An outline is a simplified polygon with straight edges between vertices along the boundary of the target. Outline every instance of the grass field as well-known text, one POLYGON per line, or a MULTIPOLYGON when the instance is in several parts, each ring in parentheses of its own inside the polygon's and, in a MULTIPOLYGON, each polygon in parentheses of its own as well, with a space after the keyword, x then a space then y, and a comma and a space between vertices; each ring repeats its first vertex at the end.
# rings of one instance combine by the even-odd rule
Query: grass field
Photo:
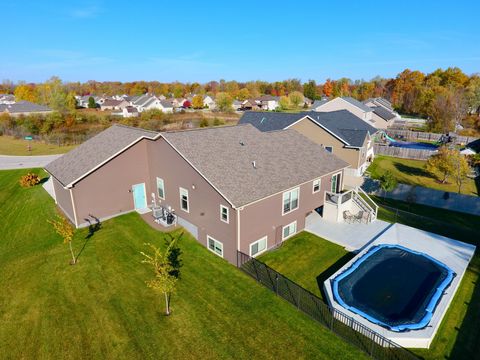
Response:
MULTIPOLYGON (((458 188, 452 179, 450 184, 441 184, 425 170, 425 165, 426 161, 405 159, 377 155, 374 160, 367 170, 370 173, 372 178, 379 179, 386 171, 390 171, 398 181, 400 183, 411 185, 422 186, 448 192, 457 192, 458 188)), ((469 195, 479 195, 479 191, 473 179, 467 179, 462 187, 462 193, 469 195)))
MULTIPOLYGON (((480 256, 478 250, 469 266, 460 286, 429 350, 419 349, 413 349, 414 353, 425 359, 478 359, 480 355, 480 328, 478 324, 480 317, 480 256)), ((319 296, 323 296, 321 289, 324 281, 351 259, 353 255, 347 252, 341 247, 306 232, 302 232, 285 242, 279 249, 262 255, 259 259, 286 276, 319 296)), ((402 223, 431 231, 440 232, 451 231, 451 228, 441 229, 441 222, 465 228, 464 232, 458 234, 457 238, 478 245, 479 241, 474 235, 480 228, 480 217, 432 208, 420 205, 411 205, 397 201, 387 200, 389 206, 393 206, 422 215, 428 215, 438 218, 439 222, 431 223, 427 221, 412 221, 412 217, 401 216, 397 218, 394 212, 381 208, 379 212, 379 218, 386 221, 397 220, 402 223)))
POLYGON ((54 145, 36 141, 28 141, 21 139, 16 139, 12 137, 8 136, 0 136, 0 155, 44 155, 59 154, 67 152, 74 148, 76 146, 62 146, 54 145), (31 151, 28 151, 28 143, 31 147, 31 151))
POLYGON ((242 359, 361 359, 367 356, 343 341, 225 261, 210 252, 189 236, 183 238, 180 243, 184 265, 177 292, 172 297, 172 316, 165 318, 163 298, 145 286, 145 281, 153 277, 151 271, 141 261, 140 251, 145 250, 144 243, 150 242, 163 247, 165 235, 151 228, 135 212, 105 222, 100 230, 87 240, 87 229, 76 231, 74 242, 75 253, 80 253, 78 265, 70 266, 68 248, 54 232, 47 222, 55 213, 54 202, 40 186, 28 189, 19 188, 18 178, 29 170, 0 171, 0 326, 0 357, 8 359, 192 359, 196 358, 209 359, 229 358, 242 359))

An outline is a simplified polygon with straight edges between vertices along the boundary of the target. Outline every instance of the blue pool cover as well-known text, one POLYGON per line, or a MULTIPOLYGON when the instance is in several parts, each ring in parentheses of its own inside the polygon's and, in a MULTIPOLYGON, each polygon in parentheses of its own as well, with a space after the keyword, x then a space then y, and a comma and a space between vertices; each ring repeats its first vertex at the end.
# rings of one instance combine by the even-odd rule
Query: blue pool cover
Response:
POLYGON ((456 274, 447 266, 427 254, 417 252, 399 245, 382 244, 373 247, 346 270, 334 278, 331 282, 334 298, 342 306, 374 323, 396 332, 421 329, 428 325, 438 304, 446 289, 451 283, 456 274))

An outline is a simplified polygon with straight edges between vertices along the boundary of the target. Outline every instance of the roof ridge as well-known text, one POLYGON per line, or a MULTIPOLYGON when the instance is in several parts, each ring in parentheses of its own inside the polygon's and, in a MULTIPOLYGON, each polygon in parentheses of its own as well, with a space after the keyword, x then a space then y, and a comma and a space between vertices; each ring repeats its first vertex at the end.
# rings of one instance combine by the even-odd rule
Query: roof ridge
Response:
POLYGON ((230 128, 249 125, 255 128, 254 126, 248 123, 243 124, 231 125, 227 125, 212 127, 195 128, 191 129, 181 129, 175 130, 165 131, 159 132, 162 134, 177 133, 188 132, 201 131, 219 129, 230 128))
POLYGON ((109 128, 114 126, 121 127, 134 130, 138 130, 152 133, 156 135, 158 135, 160 132, 152 130, 142 128, 138 127, 131 126, 119 123, 113 123, 109 128))

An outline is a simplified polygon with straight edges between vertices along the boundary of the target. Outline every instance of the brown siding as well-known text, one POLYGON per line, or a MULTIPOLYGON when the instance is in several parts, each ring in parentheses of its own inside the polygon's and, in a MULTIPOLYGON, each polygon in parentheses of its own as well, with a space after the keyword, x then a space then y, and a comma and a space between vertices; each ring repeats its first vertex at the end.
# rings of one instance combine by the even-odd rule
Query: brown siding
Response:
POLYGON ((282 242, 282 227, 297 220, 297 232, 303 230, 305 226, 305 218, 307 214, 316 208, 322 206, 324 201, 324 192, 330 190, 330 186, 331 174, 322 178, 321 186, 321 190, 313 195, 313 180, 300 186, 299 207, 295 210, 285 215, 282 215, 283 203, 283 193, 278 194, 244 207, 240 212, 240 234, 241 242, 240 250, 249 255, 249 248, 250 244, 263 237, 268 235, 268 248, 274 246, 282 242))
POLYGON ((62 186, 56 179, 52 177, 53 186, 55 192, 56 202, 59 207, 72 222, 75 223, 74 214, 71 200, 70 191, 62 186))
POLYGON ((150 187, 156 194, 156 177, 164 179, 165 193, 165 200, 160 201, 162 205, 172 207, 178 216, 198 227, 198 241, 207 247, 207 234, 217 240, 223 243, 224 258, 233 263, 236 263, 236 213, 222 196, 162 138, 155 141, 148 141, 148 154, 150 174, 150 187), (185 188, 189 195, 189 212, 181 211, 179 187, 185 188), (229 210, 229 224, 220 220, 220 205, 226 206, 229 210))
POLYGON ((134 210, 133 194, 130 191, 133 184, 146 183, 147 200, 148 202, 149 186, 148 176, 147 147, 146 140, 142 140, 82 180, 73 187, 74 204, 76 209, 79 224, 83 224, 90 214, 101 219, 109 217, 134 210))
POLYGON ((312 122, 311 120, 304 119, 290 127, 296 130, 316 143, 326 146, 332 146, 333 150, 333 153, 343 160, 349 163, 355 169, 364 162, 360 162, 360 151, 357 149, 353 149, 345 148, 342 142, 320 127, 312 122))

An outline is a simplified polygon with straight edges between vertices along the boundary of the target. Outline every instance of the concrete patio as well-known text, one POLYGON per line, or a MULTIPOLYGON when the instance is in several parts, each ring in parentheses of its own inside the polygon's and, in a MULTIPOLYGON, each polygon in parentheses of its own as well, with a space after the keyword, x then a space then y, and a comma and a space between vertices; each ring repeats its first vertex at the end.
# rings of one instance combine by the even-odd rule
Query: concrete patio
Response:
POLYGON ((325 239, 342 246, 348 251, 358 251, 367 245, 388 229, 392 224, 378 219, 373 222, 367 224, 359 223, 335 223, 324 220, 317 212, 314 212, 307 216, 306 221, 305 230, 325 239))

